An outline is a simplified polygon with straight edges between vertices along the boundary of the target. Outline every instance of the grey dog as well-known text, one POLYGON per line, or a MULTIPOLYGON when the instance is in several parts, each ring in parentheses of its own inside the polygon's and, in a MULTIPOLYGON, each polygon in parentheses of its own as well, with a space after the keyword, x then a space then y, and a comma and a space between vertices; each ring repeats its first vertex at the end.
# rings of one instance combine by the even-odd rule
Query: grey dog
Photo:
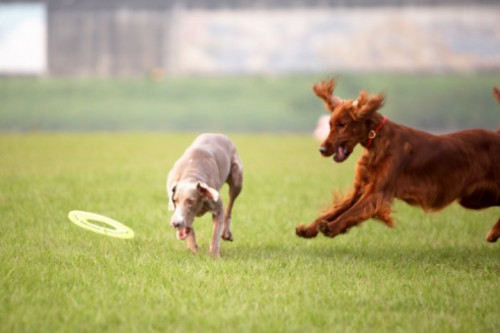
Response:
POLYGON ((169 198, 169 210, 174 212, 170 221, 171 226, 177 229, 177 239, 182 240, 187 240, 187 247, 196 254, 198 250, 193 225, 194 218, 201 216, 208 212, 212 213, 213 219, 213 233, 210 245, 210 254, 215 257, 220 256, 220 239, 232 241, 231 222, 231 214, 234 202, 242 190, 243 175, 242 170, 242 163, 236 151, 236 147, 226 135, 205 133, 197 137, 180 158, 176 161, 167 178, 167 191, 169 198), (229 201, 225 211, 219 192, 224 183, 229 184, 229 201))

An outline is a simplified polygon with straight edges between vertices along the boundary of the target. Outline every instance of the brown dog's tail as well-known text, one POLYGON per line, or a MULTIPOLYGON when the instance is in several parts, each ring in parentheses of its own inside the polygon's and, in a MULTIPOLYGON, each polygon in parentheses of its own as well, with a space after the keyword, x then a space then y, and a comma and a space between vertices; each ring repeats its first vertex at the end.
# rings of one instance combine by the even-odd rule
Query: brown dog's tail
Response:
MULTIPOLYGON (((499 104, 500 104, 500 88, 496 87, 494 87, 493 90, 493 94, 499 104)), ((497 132, 499 132, 500 134, 500 122, 497 127, 497 132)))
POLYGON ((493 90, 493 95, 497 100, 499 104, 500 102, 500 88, 496 87, 494 87, 493 90))

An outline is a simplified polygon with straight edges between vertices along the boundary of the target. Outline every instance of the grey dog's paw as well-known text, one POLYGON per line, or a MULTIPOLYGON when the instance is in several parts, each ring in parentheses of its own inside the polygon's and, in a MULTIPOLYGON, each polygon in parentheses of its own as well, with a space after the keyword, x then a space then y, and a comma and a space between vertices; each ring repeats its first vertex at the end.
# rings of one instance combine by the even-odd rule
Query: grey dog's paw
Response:
POLYGON ((226 241, 231 241, 231 242, 233 241, 233 237, 231 232, 227 231, 228 232, 224 232, 222 236, 222 238, 226 241))

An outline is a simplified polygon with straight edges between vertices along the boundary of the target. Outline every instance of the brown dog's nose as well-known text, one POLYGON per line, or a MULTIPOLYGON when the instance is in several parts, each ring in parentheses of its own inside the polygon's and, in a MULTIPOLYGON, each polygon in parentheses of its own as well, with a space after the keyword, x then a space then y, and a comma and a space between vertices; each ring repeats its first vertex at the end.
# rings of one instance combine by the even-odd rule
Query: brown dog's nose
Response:
POLYGON ((325 146, 320 146, 319 151, 323 156, 327 151, 327 147, 325 146))

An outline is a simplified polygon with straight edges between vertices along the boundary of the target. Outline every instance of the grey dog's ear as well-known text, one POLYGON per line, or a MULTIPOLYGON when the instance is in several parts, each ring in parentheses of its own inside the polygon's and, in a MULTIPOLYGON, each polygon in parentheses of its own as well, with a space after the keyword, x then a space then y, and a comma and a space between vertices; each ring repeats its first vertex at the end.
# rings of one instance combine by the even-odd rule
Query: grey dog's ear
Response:
POLYGON ((212 201, 217 202, 219 199, 219 195, 218 191, 213 188, 210 187, 206 184, 202 182, 198 182, 197 184, 197 188, 200 193, 205 197, 212 201))
POLYGON ((174 211, 175 209, 174 197, 177 184, 178 183, 174 183, 168 190, 167 188, 167 193, 169 197, 169 205, 168 207, 169 211, 174 211))

